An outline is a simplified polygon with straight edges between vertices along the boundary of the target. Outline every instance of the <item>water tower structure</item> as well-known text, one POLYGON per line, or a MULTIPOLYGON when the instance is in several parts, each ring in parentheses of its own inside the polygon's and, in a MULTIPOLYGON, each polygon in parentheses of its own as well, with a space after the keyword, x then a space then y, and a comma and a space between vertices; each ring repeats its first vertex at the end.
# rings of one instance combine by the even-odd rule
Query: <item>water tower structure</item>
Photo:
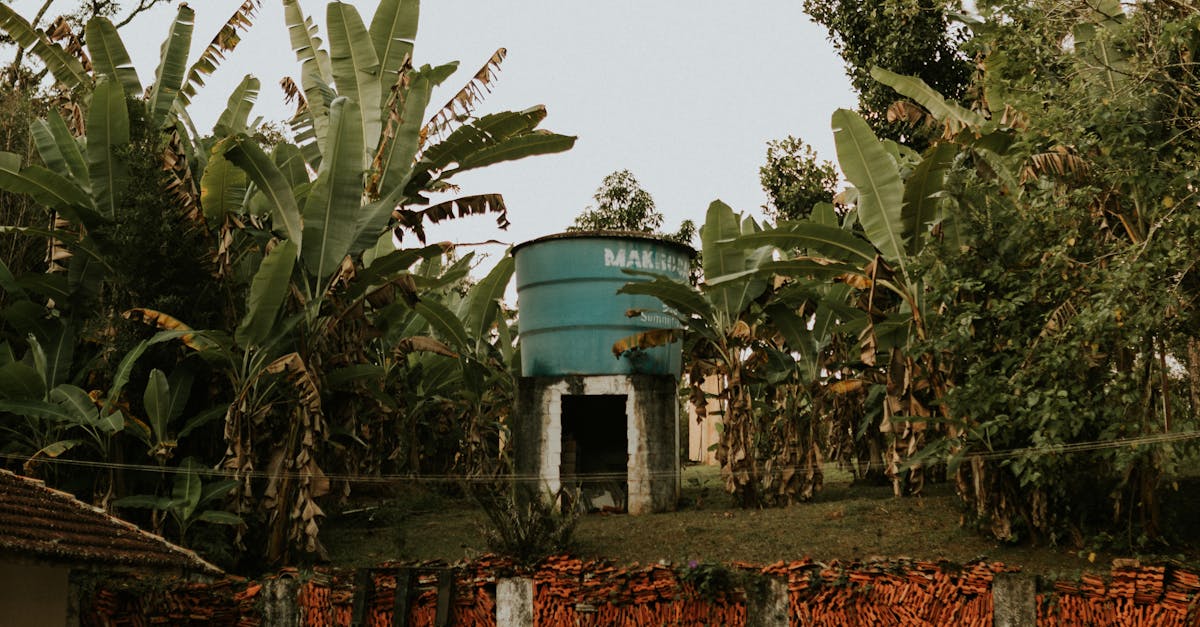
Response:
POLYGON ((614 355, 613 344, 638 332, 679 328, 679 321, 656 297, 616 293, 626 282, 652 280, 648 275, 626 273, 626 269, 665 275, 686 283, 695 251, 685 245, 641 233, 600 231, 560 233, 526 242, 514 247, 521 367, 512 432, 517 475, 546 494, 555 495, 564 487, 576 506, 642 513, 674 510, 679 490, 678 388, 681 365, 681 342, 614 355))

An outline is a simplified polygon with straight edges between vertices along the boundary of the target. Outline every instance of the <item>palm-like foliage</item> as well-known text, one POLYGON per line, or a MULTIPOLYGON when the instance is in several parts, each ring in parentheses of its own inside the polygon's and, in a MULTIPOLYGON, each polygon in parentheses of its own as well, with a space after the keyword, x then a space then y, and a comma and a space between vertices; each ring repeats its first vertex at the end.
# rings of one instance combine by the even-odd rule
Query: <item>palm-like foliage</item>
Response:
MULTIPOLYGON (((810 419, 808 382, 820 368, 817 353, 820 340, 797 317, 793 294, 772 280, 770 268, 779 268, 770 245, 750 246, 744 243, 761 232, 753 219, 741 217, 721 201, 711 203, 701 232, 704 282, 695 288, 664 276, 653 276, 652 280, 627 283, 619 292, 655 296, 676 312, 685 332, 685 348, 690 360, 689 376, 694 404, 700 410, 706 403, 701 386, 706 377, 715 377, 719 383, 722 427, 718 453, 726 488, 744 508, 811 498, 822 482, 815 424, 810 419)), ((805 260, 790 262, 795 270, 804 267, 825 278, 845 269, 840 264, 805 260)), ((652 331, 622 341, 625 346, 651 346, 674 339, 652 331)))
MULTIPOLYGON (((30 283, 58 304, 85 313, 83 298, 123 270, 111 257, 121 241, 104 235, 128 221, 124 191, 131 183, 150 184, 126 157, 132 144, 164 147, 163 181, 178 212, 170 218, 207 247, 200 259, 183 259, 207 275, 227 301, 219 313, 202 321, 214 330, 197 330, 186 324, 194 312, 132 308, 129 315, 180 339, 224 381, 224 466, 240 483, 233 496, 238 514, 267 516, 267 557, 288 560, 293 547, 320 553, 317 531, 322 512, 315 500, 330 489, 321 467, 391 453, 345 454, 348 446, 370 447, 359 416, 374 409, 327 383, 360 380, 373 358, 410 360, 425 352, 456 356, 462 376, 444 383, 474 407, 495 387, 488 371, 501 372, 508 348, 492 355, 492 331, 512 261, 481 283, 456 313, 440 319, 442 341, 380 331, 398 326, 396 319, 444 308, 435 298, 420 300, 411 265, 446 253, 443 245, 396 251, 392 239, 412 231, 424 240, 423 224, 479 212, 495 212, 507 223, 502 197, 492 194, 432 204, 431 194, 450 188, 455 174, 504 161, 569 149, 575 139, 536 129, 546 114, 543 107, 464 120, 439 143, 427 143, 423 130, 430 91, 452 73, 456 65, 412 67, 412 47, 418 11, 416 1, 384 0, 367 27, 353 6, 338 1, 327 6, 328 51, 298 3, 288 0, 284 7, 301 73, 304 101, 292 124, 298 142, 263 145, 249 117, 260 83, 249 75, 232 94, 210 137, 197 134, 185 108, 190 97, 236 38, 220 35, 189 69, 186 56, 192 28, 192 9, 181 7, 163 48, 162 61, 146 97, 115 28, 100 17, 89 24, 86 37, 96 75, 74 73, 75 61, 56 46, 20 29, 28 25, 6 8, 0 16, 6 29, 46 62, 61 84, 84 92, 85 125, 74 128, 54 114, 34 127, 45 166, 23 165, 16 155, 0 155, 0 187, 30 196, 70 219, 70 230, 25 232, 55 238, 72 251, 68 277, 30 283), (446 330, 456 321, 470 345, 446 330), (258 470, 269 473, 265 483, 250 481, 258 470)), ((152 376, 142 401, 148 417, 135 432, 156 456, 172 444, 174 409, 159 407, 163 389, 175 389, 152 376)), ((241 25, 252 8, 248 2, 234 16, 241 25)))

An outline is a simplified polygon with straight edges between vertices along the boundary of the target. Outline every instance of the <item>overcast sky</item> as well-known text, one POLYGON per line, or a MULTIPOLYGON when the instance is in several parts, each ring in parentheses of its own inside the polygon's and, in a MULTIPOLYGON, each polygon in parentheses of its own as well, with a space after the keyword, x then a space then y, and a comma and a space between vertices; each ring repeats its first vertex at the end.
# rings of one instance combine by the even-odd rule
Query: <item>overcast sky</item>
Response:
MULTIPOLYGON (((478 217, 430 230, 430 239, 468 242, 494 238, 514 243, 563 230, 588 203, 604 176, 618 169, 629 168, 652 195, 670 231, 685 217, 701 223, 708 203, 718 197, 738 210, 759 213, 765 198, 757 179, 768 141, 793 134, 811 143, 823 159, 836 161, 829 121, 835 108, 855 106, 842 65, 820 27, 810 22, 798 0, 753 1, 749 2, 622 0, 580 2, 571 0, 509 1, 426 0, 422 5, 415 64, 461 61, 460 70, 433 99, 434 106, 444 102, 502 45, 509 52, 492 95, 478 109, 479 114, 544 103, 550 113, 542 127, 580 138, 572 151, 490 167, 462 177, 463 193, 501 192, 507 199, 512 227, 500 232, 491 217, 478 217)), ((264 82, 256 114, 280 121, 288 116, 277 81, 284 75, 296 76, 297 63, 289 45, 280 0, 265 0, 254 25, 195 101, 191 112, 201 130, 209 130, 233 87, 249 72, 264 82)), ((145 85, 152 81, 161 43, 176 9, 171 5, 140 18, 121 31, 145 85)), ((205 0, 192 4, 197 14, 193 59, 242 0, 205 0)), ((324 27, 325 1, 301 0, 304 11, 324 27)), ((30 16, 41 0, 16 0, 14 7, 30 16)), ((376 3, 354 2, 368 24, 376 3)), ((53 9, 73 7, 74 0, 58 0, 53 9)))

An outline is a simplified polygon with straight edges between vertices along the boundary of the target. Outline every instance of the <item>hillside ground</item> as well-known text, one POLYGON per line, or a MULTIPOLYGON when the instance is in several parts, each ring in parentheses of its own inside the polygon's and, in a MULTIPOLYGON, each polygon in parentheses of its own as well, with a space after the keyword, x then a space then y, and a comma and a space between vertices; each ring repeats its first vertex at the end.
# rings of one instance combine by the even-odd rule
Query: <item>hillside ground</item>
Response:
MULTIPOLYGON (((737 561, 764 564, 807 557, 820 561, 907 557, 926 560, 944 559, 960 564, 981 558, 1021 566, 1024 570, 1050 578, 1072 577, 1089 570, 1107 572, 1114 557, 1142 557, 1152 562, 1168 559, 1196 564, 1200 559, 1196 545, 1159 547, 1159 554, 1141 556, 1106 551, 1103 547, 1030 546, 1001 543, 961 525, 962 514, 951 484, 928 484, 924 496, 896 498, 889 486, 851 485, 849 474, 828 472, 824 488, 813 501, 782 508, 744 510, 731 507, 715 467, 693 466, 683 470, 683 497, 678 511, 644 516, 595 513, 581 516, 574 535, 576 556, 609 559, 622 564, 690 561, 727 563, 737 561)), ((339 511, 331 512, 322 534, 334 566, 367 566, 390 560, 461 560, 487 553, 481 529, 486 517, 469 498, 448 495, 456 490, 415 483, 360 496, 339 511)), ((1200 529, 1200 521, 1175 520, 1176 524, 1200 529)), ((1197 508, 1180 507, 1185 516, 1200 517, 1197 508)))

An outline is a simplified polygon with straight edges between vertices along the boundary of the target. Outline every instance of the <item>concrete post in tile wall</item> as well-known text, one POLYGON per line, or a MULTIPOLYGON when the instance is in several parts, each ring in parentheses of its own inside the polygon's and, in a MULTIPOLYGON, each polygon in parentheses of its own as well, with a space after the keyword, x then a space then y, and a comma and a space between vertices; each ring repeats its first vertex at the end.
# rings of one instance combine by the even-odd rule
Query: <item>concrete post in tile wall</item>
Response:
POLYGON ((300 623, 300 613, 298 602, 300 583, 294 576, 282 575, 263 581, 263 614, 264 624, 280 627, 297 627, 300 623))
POLYGON ((1034 577, 1020 573, 996 573, 992 584, 993 606, 993 627, 1022 627, 1037 624, 1036 588, 1034 577))
POLYGON ((784 580, 773 577, 765 577, 747 586, 747 627, 789 627, 789 601, 787 584, 784 580))
POLYGON ((501 578, 497 580, 496 597, 496 621, 497 627, 533 627, 534 623, 533 606, 533 580, 529 578, 501 578))

